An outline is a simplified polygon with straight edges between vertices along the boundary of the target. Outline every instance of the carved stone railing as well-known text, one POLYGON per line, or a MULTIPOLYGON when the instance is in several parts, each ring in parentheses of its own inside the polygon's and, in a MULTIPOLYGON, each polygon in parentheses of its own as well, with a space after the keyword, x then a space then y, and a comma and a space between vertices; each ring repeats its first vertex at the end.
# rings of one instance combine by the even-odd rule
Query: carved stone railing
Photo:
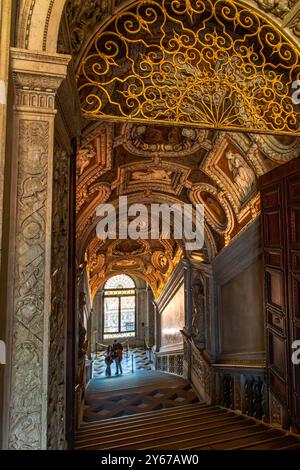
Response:
POLYGON ((197 348, 192 340, 190 340, 191 356, 191 361, 190 374, 191 380, 196 389, 201 397, 209 404, 214 403, 215 399, 215 380, 214 371, 205 354, 197 348))
POLYGON ((240 364, 214 364, 213 367, 215 372, 216 388, 216 394, 215 403, 230 409, 241 411, 242 413, 260 420, 268 421, 267 393, 265 379, 265 367, 260 365, 240 364))
POLYGON ((267 422, 269 419, 267 395, 267 389, 265 379, 265 366, 264 362, 243 361, 239 362, 229 361, 225 363, 210 363, 208 355, 205 351, 200 351, 196 346, 192 338, 185 336, 184 339, 185 361, 190 359, 189 374, 191 381, 201 397, 209 404, 218 404, 229 409, 240 411, 244 414, 267 422))
POLYGON ((184 376, 183 362, 183 358, 184 354, 182 349, 181 351, 177 351, 163 352, 154 353, 155 369, 172 374, 180 376, 184 376))

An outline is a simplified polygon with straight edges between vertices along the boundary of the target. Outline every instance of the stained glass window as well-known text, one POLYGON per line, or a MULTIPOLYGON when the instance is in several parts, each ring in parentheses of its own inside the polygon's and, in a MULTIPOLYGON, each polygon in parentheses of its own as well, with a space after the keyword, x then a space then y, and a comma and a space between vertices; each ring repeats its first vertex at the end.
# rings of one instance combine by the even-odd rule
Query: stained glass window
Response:
POLYGON ((118 297, 107 297, 109 298, 104 298, 104 330, 106 333, 119 331, 118 330, 119 314, 119 301, 118 297))
POLYGON ((131 337, 135 336, 135 284, 132 278, 123 274, 112 277, 105 283, 104 292, 104 339, 123 337, 131 337))
POLYGON ((127 275, 123 274, 121 274, 110 278, 106 283, 104 288, 105 290, 110 289, 116 290, 123 289, 135 289, 135 284, 132 278, 127 275))
POLYGON ((135 328, 135 296, 129 296, 125 297, 120 297, 121 303, 121 331, 124 332, 129 332, 134 330, 135 328))

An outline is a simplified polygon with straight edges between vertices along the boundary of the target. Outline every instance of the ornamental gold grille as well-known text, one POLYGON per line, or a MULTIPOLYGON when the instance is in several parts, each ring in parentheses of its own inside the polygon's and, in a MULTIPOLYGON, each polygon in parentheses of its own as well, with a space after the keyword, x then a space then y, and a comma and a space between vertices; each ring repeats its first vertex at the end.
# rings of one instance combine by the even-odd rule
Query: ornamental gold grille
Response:
POLYGON ((136 1, 130 8, 118 13, 98 31, 84 53, 77 71, 77 78, 82 110, 85 117, 92 119, 111 119, 121 121, 182 124, 207 128, 253 132, 300 134, 300 108, 294 102, 296 80, 300 80, 300 63, 298 50, 279 30, 256 12, 232 0, 161 0, 136 1))

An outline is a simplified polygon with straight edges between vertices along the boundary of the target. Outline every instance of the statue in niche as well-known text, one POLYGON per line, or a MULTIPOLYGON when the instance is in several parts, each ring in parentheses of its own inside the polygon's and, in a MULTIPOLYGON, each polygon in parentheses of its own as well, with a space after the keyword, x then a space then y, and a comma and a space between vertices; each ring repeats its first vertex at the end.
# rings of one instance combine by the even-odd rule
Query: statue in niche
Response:
POLYGON ((205 350, 205 295, 204 288, 200 273, 196 272, 192 286, 192 307, 193 311, 192 320, 192 335, 195 345, 201 350, 205 350))
POLYGON ((239 199, 243 202, 246 200, 253 188, 255 181, 255 175, 254 171, 250 168, 241 155, 237 153, 233 153, 232 151, 227 151, 226 156, 228 161, 229 169, 233 176, 235 184, 239 193, 239 199))

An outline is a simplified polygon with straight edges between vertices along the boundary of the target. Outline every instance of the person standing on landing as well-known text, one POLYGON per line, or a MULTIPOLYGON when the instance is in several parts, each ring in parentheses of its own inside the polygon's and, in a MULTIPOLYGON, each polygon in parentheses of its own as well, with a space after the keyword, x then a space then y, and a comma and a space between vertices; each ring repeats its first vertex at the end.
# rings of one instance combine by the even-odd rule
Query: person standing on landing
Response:
POLYGON ((113 343, 112 350, 113 348, 113 359, 115 360, 116 364, 116 375, 120 374, 119 373, 119 368, 122 375, 123 372, 122 369, 121 361, 122 363, 122 356, 123 348, 122 344, 115 339, 113 343))
POLYGON ((123 348, 120 344, 116 352, 117 357, 116 358, 116 374, 118 374, 120 369, 120 373, 123 374, 122 365, 122 360, 123 348))
POLYGON ((105 373, 106 377, 110 377, 111 375, 111 364, 113 363, 113 359, 112 357, 113 353, 113 349, 111 345, 109 345, 106 352, 105 357, 106 369, 105 373))

